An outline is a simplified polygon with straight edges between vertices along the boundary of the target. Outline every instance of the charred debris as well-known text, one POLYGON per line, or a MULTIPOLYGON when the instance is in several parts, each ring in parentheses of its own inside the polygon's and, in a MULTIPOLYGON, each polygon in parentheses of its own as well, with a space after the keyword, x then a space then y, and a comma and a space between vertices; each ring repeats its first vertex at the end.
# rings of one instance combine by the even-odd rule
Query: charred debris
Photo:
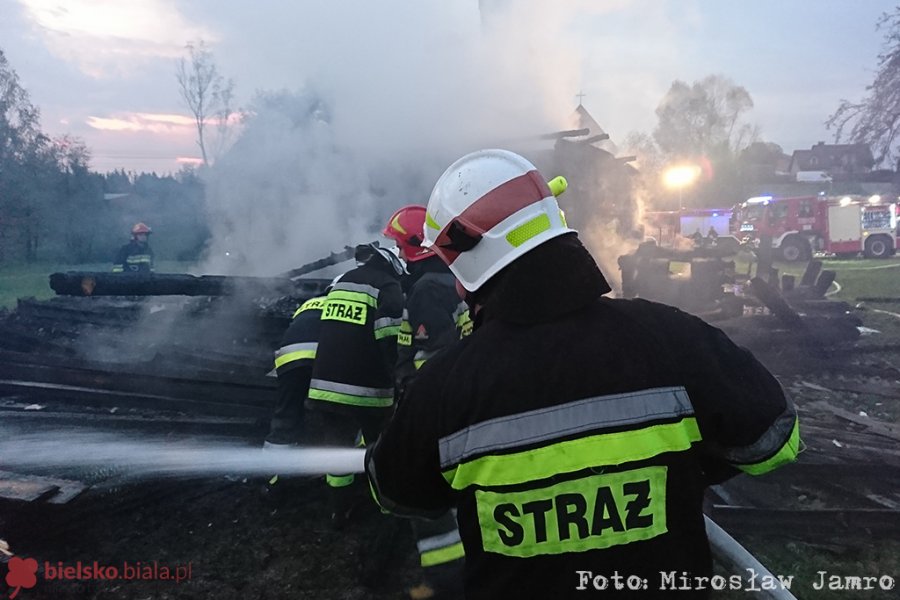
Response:
MULTIPOLYGON (((20 300, 16 310, 0 314, 0 427, 5 435, 54 427, 73 430, 82 427, 186 437, 205 436, 261 445, 275 391, 275 379, 270 377, 272 352, 298 303, 322 293, 330 281, 306 278, 306 274, 352 256, 350 248, 276 278, 195 277, 181 274, 136 276, 73 272, 52 274, 50 283, 60 296, 47 301, 20 300)), ((735 272, 734 248, 725 242, 687 251, 670 250, 644 243, 635 253, 621 257, 622 295, 669 302, 710 322, 753 351, 776 373, 798 404, 806 448, 798 462, 758 481, 741 476, 711 489, 706 513, 733 534, 771 532, 805 541, 830 543, 855 537, 895 539, 900 529, 900 451, 896 450, 900 435, 896 426, 845 407, 840 400, 848 394, 873 394, 887 404, 900 401, 896 385, 900 371, 858 344, 861 320, 852 306, 826 297, 835 275, 813 259, 800 279, 778 273, 763 250, 749 272, 735 272)), ((39 505, 71 503, 90 490, 106 493, 128 488, 129 475, 113 467, 103 472, 0 473, 0 503, 39 505)))
POLYGON ((860 335, 861 319, 849 303, 828 299, 827 294, 835 280, 836 272, 822 268, 821 260, 810 260, 801 278, 787 274, 779 275, 778 269, 772 266, 772 249, 758 248, 749 257, 747 272, 737 273, 734 257, 742 250, 734 237, 723 237, 711 243, 688 250, 662 248, 651 241, 642 243, 635 252, 618 258, 622 281, 622 295, 627 298, 638 297, 670 304, 700 317, 726 332, 735 342, 756 352, 775 353, 802 348, 811 358, 818 359, 851 345, 860 335))

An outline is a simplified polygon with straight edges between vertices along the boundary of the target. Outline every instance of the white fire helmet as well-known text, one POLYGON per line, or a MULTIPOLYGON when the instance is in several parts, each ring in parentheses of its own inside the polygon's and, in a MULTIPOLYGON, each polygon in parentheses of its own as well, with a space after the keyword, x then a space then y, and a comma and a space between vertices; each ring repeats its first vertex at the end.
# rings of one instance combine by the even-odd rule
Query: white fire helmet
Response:
MULTIPOLYGON (((447 263, 450 269, 466 290, 475 291, 507 265, 537 246, 551 239, 573 231, 568 226, 553 191, 533 164, 521 156, 507 150, 489 149, 471 153, 459 159, 446 170, 434 187, 427 206, 423 246, 429 247, 447 263)), ((553 182, 557 196, 565 187, 565 180, 558 178, 553 182)))

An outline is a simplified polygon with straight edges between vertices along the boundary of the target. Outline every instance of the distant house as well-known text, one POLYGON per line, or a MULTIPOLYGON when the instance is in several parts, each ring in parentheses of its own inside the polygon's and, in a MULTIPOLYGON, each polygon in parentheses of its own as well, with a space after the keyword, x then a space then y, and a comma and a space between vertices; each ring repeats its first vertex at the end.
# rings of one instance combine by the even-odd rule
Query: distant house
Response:
POLYGON ((826 173, 831 176, 860 174, 870 172, 875 162, 869 145, 864 143, 854 144, 827 144, 819 142, 808 150, 795 150, 792 156, 790 164, 790 174, 796 179, 799 173, 811 172, 826 173))

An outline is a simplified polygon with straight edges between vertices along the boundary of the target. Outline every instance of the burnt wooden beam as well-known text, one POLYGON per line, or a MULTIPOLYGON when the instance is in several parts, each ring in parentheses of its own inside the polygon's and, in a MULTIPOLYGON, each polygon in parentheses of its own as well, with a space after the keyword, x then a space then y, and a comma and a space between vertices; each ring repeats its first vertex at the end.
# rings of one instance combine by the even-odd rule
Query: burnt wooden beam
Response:
POLYGON ((818 260, 811 260, 807 265, 800 282, 800 286, 809 287, 814 285, 822 269, 822 261, 818 260))
MULTIPOLYGON (((50 286, 58 295, 79 296, 161 296, 170 295, 193 296, 216 296, 245 294, 296 295, 298 285, 289 278, 272 277, 268 278, 262 277, 172 274, 151 273, 141 274, 94 272, 71 272, 50 274, 50 286)), ((298 287, 309 296, 321 294, 331 280, 313 279, 305 281, 298 287)))
POLYGON ((799 330, 803 329, 803 324, 801 319, 797 312, 793 310, 776 289, 767 282, 759 277, 754 277, 750 282, 752 291, 757 298, 764 303, 780 321, 791 328, 799 330))

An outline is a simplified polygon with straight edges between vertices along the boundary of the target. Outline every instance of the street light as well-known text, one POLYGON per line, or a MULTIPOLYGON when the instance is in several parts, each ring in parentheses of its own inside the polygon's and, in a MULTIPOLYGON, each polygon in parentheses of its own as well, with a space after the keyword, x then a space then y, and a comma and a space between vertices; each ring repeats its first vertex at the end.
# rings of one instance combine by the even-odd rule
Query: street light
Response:
POLYGON ((684 188, 694 183, 701 173, 701 168, 696 165, 682 165, 668 168, 663 174, 663 182, 667 188, 678 190, 678 208, 683 210, 683 192, 684 188))

